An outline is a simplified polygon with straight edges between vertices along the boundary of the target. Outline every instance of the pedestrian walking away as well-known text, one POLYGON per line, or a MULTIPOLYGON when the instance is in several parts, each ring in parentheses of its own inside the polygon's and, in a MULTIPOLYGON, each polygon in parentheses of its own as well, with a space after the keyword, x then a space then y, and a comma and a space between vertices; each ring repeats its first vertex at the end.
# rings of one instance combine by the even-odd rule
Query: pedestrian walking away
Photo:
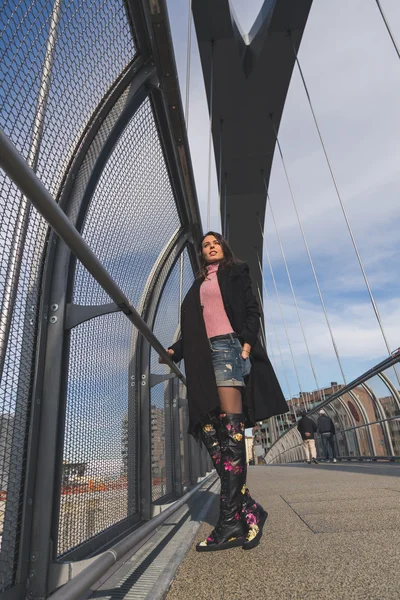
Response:
POLYGON ((321 436, 321 439, 323 448, 324 456, 327 461, 332 459, 335 464, 337 462, 336 458, 335 441, 335 426, 331 418, 327 414, 324 409, 319 410, 319 415, 317 423, 318 431, 321 436))
POLYGON ((316 452, 315 439, 315 434, 317 430, 317 426, 313 419, 307 416, 306 411, 301 411, 301 418, 298 423, 297 427, 300 433, 303 440, 303 446, 305 451, 308 464, 311 464, 311 460, 316 464, 318 464, 316 452))
POLYGON ((258 339, 260 316, 258 304, 253 292, 247 264, 235 258, 226 240, 217 232, 208 232, 203 238, 198 249, 201 272, 184 299, 181 309, 181 338, 166 350, 175 362, 185 361, 189 415, 189 433, 202 441, 210 454, 215 468, 221 479, 220 510, 217 525, 207 539, 197 545, 196 549, 201 552, 221 550, 236 546, 248 549, 255 547, 260 541, 267 513, 251 496, 246 484, 245 428, 254 426, 256 422, 288 411, 288 407, 266 352, 258 339))

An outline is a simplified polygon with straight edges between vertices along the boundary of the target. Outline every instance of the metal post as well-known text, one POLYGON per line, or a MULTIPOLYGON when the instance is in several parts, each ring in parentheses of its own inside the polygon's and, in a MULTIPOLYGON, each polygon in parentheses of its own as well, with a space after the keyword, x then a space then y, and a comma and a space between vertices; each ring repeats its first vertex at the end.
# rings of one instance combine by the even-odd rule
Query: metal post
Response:
POLYGON ((173 475, 174 488, 174 492, 177 497, 182 496, 182 479, 181 472, 182 474, 181 457, 181 448, 179 414, 179 380, 175 378, 169 381, 169 383, 171 402, 171 408, 172 440, 173 475))
POLYGON ((70 221, 20 155, 14 146, 4 133, 0 129, 0 165, 14 182, 21 189, 58 235, 67 245, 88 271, 98 282, 127 317, 150 343, 159 355, 163 357, 166 363, 181 380, 185 381, 184 376, 169 357, 162 345, 132 305, 127 297, 122 291, 70 221))
POLYGON ((142 520, 149 520, 151 517, 152 493, 152 457, 151 442, 152 438, 151 421, 151 405, 149 381, 150 377, 150 357, 151 347, 148 341, 144 339, 140 345, 140 377, 137 387, 137 392, 140 409, 139 423, 140 421, 139 458, 140 513, 142 520))

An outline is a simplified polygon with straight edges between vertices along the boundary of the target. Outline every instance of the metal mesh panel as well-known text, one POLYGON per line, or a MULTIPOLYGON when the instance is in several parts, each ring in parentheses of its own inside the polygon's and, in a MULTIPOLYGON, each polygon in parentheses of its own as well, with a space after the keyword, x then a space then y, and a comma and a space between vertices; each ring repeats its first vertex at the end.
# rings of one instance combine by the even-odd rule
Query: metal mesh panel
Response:
MULTIPOLYGON (((170 395, 168 381, 152 388, 151 393, 152 428, 152 496, 154 501, 173 490, 172 464, 172 431, 170 419, 170 395)), ((186 250, 183 256, 183 264, 178 260, 169 276, 161 297, 154 326, 154 333, 166 348, 178 338, 179 330, 180 298, 186 294, 193 281, 193 273, 186 250)), ((170 371, 167 367, 158 363, 158 355, 152 350, 151 357, 151 373, 160 374, 170 371)))
MULTIPOLYGON (((132 118, 118 142, 100 178, 89 208, 82 234, 92 249, 133 303, 137 306, 151 269, 162 250, 180 225, 179 219, 150 102, 148 98, 132 118)), ((76 304, 100 304, 109 302, 109 298, 93 278, 89 276, 81 264, 78 264, 73 299, 76 304)))
POLYGON ((4 174, 0 174, 0 298, 1 308, 0 345, 0 528, 1 541, 0 562, 0 590, 12 585, 16 571, 16 555, 21 527, 21 502, 26 463, 25 453, 28 433, 28 414, 30 403, 30 393, 33 375, 32 370, 37 334, 37 322, 43 250, 47 225, 35 210, 30 210, 28 205, 22 213, 18 210, 22 195, 4 174))
MULTIPOLYGON (((56 195, 72 153, 94 110, 111 85, 135 54, 128 21, 123 4, 114 0, 68 1, 13 0, 1 3, 0 14, 0 125, 52 193, 56 195)), ((28 424, 28 404, 36 336, 38 297, 43 253, 48 226, 4 175, 0 174, 0 297, 2 317, 0 339, 4 363, 0 391, 0 476, 1 480, 0 511, 1 550, 0 557, 0 590, 12 585, 16 568, 16 554, 20 528, 20 502, 25 464, 25 452, 28 424), (13 305, 12 313, 6 308, 13 305)))
POLYGON ((111 314, 94 319, 75 328, 71 333, 71 342, 66 419, 66 435, 65 439, 58 547, 58 554, 62 554, 89 539, 125 518, 136 510, 136 498, 130 498, 128 511, 128 493, 126 453, 128 435, 127 424, 129 386, 128 375, 132 326, 123 314, 111 314))
MULTIPOLYGON (((117 523, 136 511, 136 497, 128 497, 127 464, 135 464, 135 458, 128 455, 128 426, 129 360, 133 359, 131 347, 135 338, 132 326, 123 314, 115 314, 95 319, 74 329, 71 336, 68 394, 64 449, 64 472, 59 531, 58 554, 63 554, 117 523)), ((122 134, 101 175, 87 213, 83 229, 83 235, 93 250, 134 304, 139 305, 147 281, 156 260, 180 224, 176 207, 158 136, 150 102, 146 100, 131 120, 122 134)), ((110 302, 110 299, 93 278, 78 263, 73 293, 73 301, 78 304, 92 305, 110 302)), ((129 427, 129 435, 136 435, 135 431, 129 427)), ((129 475, 133 480, 136 474, 130 470, 129 475)))
POLYGON ((116 0, 88 0, 22 1, 13 0, 2 4, 1 12, 2 43, 1 50, 1 67, 4 80, 2 87, 1 125, 25 157, 33 164, 37 161, 37 173, 52 194, 56 194, 66 167, 78 140, 93 112, 104 95, 135 53, 128 20, 123 3, 116 0))

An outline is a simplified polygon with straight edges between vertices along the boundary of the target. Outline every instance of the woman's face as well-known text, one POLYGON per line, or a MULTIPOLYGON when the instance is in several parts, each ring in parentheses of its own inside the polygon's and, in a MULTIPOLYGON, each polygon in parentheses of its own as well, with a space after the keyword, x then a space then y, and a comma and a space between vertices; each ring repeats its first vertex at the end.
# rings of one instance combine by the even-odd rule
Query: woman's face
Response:
POLYGON ((207 263, 214 263, 219 261, 223 259, 224 255, 222 247, 220 243, 214 236, 210 235, 205 237, 202 243, 202 254, 207 263))

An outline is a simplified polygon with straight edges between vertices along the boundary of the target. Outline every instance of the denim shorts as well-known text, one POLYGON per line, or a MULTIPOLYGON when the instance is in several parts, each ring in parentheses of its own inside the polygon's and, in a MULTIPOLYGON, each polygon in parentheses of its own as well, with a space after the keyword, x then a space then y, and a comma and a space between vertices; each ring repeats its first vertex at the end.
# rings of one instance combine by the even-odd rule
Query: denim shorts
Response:
POLYGON ((238 338, 231 336, 227 334, 226 338, 213 341, 210 340, 212 359, 216 380, 217 386, 232 387, 244 387, 245 383, 244 378, 249 375, 251 368, 251 363, 249 358, 243 359, 241 355, 242 347, 238 338))

